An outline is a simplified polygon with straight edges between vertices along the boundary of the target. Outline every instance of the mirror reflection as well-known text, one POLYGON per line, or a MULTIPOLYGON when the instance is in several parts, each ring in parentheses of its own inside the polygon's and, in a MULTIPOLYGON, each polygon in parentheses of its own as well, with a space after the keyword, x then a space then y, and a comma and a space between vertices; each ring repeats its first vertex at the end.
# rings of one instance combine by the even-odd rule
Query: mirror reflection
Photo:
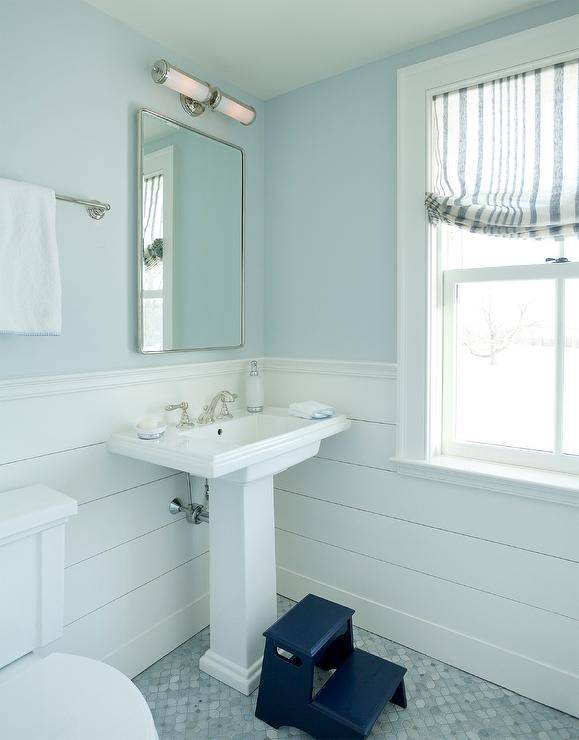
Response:
POLYGON ((139 115, 140 172, 139 275, 140 349, 144 353, 230 347, 239 347, 243 342, 243 154, 240 148, 213 138, 152 112, 142 110, 139 115))

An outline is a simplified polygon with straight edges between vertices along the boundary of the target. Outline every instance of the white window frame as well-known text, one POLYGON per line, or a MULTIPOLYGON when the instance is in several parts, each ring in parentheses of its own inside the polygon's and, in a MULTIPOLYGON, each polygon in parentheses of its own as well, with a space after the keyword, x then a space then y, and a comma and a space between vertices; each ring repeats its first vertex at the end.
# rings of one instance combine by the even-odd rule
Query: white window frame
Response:
MULTIPOLYGON (((442 387, 443 287, 438 268, 439 251, 433 243, 433 231, 428 222, 424 205, 424 196, 430 185, 431 123, 432 98, 435 94, 566 59, 579 53, 579 14, 574 16, 402 69, 398 73, 398 166, 397 199, 398 365, 399 369, 398 398, 397 462, 399 471, 411 473, 412 463, 422 477, 430 464, 438 466, 436 477, 440 477, 440 466, 454 467, 454 459, 442 460, 442 387)), ((465 460, 464 468, 476 473, 477 467, 465 460)))
POLYGON ((161 298, 163 305, 163 346, 172 346, 172 314, 173 250, 173 145, 170 145, 143 155, 143 178, 159 175, 163 176, 163 290, 142 290, 142 298, 161 298))

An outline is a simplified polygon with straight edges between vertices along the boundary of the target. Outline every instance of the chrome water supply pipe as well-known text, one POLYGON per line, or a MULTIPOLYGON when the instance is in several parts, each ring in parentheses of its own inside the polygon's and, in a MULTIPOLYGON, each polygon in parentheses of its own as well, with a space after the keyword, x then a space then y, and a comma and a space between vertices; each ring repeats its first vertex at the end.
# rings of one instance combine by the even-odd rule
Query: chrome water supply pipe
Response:
MULTIPOLYGON (((186 477, 188 492, 189 504, 183 504, 180 498, 176 497, 169 504, 169 511, 173 516, 181 513, 186 513, 186 519, 189 523, 194 524, 209 523, 209 510, 203 504, 194 504, 192 498, 192 492, 191 477, 189 473, 186 473, 186 477)), ((209 486, 206 478, 205 485, 205 496, 208 497, 209 486)))

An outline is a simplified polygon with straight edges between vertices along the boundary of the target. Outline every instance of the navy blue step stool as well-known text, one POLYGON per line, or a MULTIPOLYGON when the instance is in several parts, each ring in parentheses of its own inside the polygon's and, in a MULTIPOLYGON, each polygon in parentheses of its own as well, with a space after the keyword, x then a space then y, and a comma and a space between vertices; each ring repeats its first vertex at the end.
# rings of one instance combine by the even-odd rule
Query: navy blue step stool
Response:
POLYGON ((367 737, 386 704, 390 701, 404 708, 407 706, 404 682, 406 669, 353 646, 352 621, 354 610, 310 594, 264 632, 266 640, 260 686, 255 715, 276 729, 283 725, 302 729, 316 738, 332 740, 367 737), (324 670, 337 669, 316 696, 312 697, 315 666, 324 670))

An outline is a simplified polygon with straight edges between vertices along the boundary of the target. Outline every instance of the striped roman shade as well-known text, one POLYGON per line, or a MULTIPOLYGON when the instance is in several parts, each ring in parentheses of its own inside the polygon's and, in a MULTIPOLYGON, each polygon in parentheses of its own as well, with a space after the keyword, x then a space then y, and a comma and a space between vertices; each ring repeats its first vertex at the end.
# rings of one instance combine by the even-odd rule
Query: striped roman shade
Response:
POLYGON ((432 192, 427 193, 426 204, 431 224, 443 222, 483 234, 538 239, 579 235, 579 60, 576 59, 437 95, 433 98, 432 159, 432 192))

